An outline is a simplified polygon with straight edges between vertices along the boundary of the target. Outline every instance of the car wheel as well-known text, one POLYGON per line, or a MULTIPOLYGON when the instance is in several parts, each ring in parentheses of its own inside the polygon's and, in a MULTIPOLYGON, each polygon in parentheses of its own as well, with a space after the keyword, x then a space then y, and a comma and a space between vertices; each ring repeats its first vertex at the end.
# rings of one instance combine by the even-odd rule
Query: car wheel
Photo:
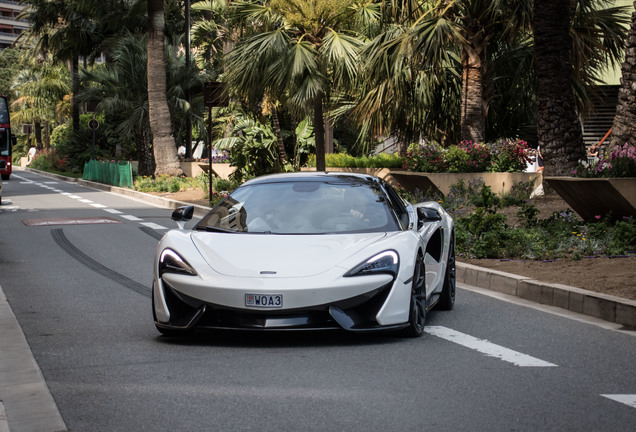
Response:
POLYGON ((437 304, 437 309, 442 310, 451 310, 454 306, 456 294, 456 269, 455 246, 454 232, 451 237, 448 256, 448 260, 446 268, 444 283, 439 302, 437 304))
POLYGON ((426 317, 426 308, 425 273, 425 268, 422 256, 418 254, 415 267, 412 284, 409 319, 408 325, 404 330, 404 335, 413 338, 423 336, 426 317))

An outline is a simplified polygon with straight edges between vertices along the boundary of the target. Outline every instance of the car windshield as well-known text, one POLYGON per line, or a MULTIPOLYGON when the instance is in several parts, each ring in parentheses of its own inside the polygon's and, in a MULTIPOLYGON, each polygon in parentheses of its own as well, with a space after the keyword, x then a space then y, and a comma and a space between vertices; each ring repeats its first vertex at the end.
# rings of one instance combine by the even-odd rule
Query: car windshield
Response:
POLYGON ((199 222, 194 229, 226 232, 292 234, 351 233, 397 231, 400 227, 389 207, 382 190, 377 184, 364 181, 343 181, 294 181, 263 183, 242 186, 228 196, 199 222))

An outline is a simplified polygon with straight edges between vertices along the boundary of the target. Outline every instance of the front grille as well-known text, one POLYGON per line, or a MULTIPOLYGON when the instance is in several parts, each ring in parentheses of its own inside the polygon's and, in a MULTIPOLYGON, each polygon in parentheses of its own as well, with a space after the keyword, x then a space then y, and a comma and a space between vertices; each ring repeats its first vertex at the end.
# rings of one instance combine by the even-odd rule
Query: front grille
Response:
POLYGON ((223 329, 268 330, 316 330, 337 329, 342 328, 330 313, 330 308, 336 308, 349 317, 354 325, 345 327, 351 330, 378 329, 379 325, 375 317, 387 298, 393 283, 365 294, 329 304, 293 310, 269 310, 257 311, 224 307, 215 304, 207 303, 174 291, 168 287, 166 291, 166 301, 171 313, 170 324, 176 326, 192 325, 198 328, 223 329))

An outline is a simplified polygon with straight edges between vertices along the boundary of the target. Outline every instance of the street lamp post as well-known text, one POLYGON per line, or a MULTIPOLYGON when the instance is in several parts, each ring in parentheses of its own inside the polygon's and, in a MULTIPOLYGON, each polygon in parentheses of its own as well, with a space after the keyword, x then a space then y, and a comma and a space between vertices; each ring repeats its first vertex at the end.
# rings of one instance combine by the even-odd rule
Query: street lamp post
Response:
MULTIPOLYGON (((186 70, 190 69, 191 59, 191 48, 190 29, 191 25, 190 8, 190 0, 185 0, 185 58, 186 70)), ((190 115, 187 115, 186 128, 186 152, 185 156, 188 158, 192 158, 192 128, 190 119, 190 115)), ((189 109, 191 110, 190 104, 191 100, 191 96, 189 88, 186 91, 186 97, 189 109)))

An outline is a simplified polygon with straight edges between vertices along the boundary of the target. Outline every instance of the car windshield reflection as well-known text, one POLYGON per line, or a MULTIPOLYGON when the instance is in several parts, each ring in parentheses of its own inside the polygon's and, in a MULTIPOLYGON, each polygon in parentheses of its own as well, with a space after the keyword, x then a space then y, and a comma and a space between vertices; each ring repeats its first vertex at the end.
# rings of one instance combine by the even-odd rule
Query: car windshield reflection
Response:
POLYGON ((380 188, 367 182, 288 181, 242 186, 226 198, 197 224, 195 229, 238 233, 298 234, 382 232, 399 230, 399 226, 380 188))

